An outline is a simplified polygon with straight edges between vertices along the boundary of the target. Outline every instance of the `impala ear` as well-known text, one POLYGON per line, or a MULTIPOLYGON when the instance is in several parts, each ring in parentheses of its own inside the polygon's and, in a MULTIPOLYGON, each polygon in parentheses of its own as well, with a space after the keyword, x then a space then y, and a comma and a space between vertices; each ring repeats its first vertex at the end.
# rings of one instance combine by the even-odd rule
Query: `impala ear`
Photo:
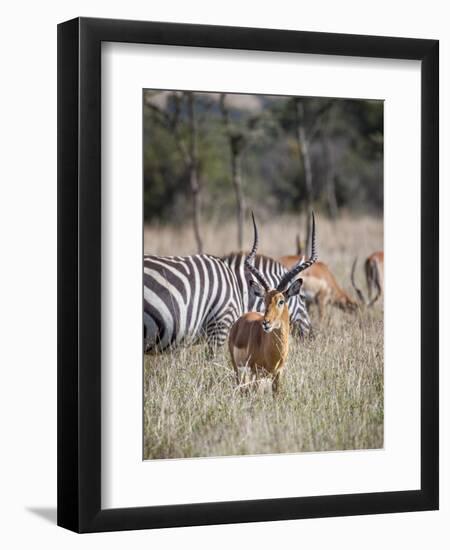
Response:
POLYGON ((302 278, 298 278, 289 286, 287 290, 283 293, 286 299, 288 299, 300 293, 301 287, 303 283, 303 279, 302 278))
POLYGON ((248 283, 250 289, 256 297, 264 298, 265 294, 265 291, 263 287, 258 282, 253 279, 249 279, 248 283))

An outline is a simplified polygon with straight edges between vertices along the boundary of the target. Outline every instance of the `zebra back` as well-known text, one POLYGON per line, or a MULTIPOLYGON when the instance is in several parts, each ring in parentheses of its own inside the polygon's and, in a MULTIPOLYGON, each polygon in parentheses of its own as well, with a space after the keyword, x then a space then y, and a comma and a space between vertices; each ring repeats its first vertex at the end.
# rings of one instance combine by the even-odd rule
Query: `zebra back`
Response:
POLYGON ((231 325, 243 312, 243 305, 237 280, 232 270, 219 258, 208 255, 195 255, 191 256, 144 256, 144 351, 161 350, 184 343, 192 343, 201 336, 205 336, 211 345, 223 345, 231 325))
MULTIPOLYGON (((243 252, 226 254, 222 259, 233 271, 237 279, 243 302, 244 311, 253 311, 264 312, 264 300, 256 296, 253 292, 249 291, 248 279, 250 275, 248 275, 244 267, 245 258, 247 254, 243 252)), ((305 302, 305 297, 303 291, 299 294, 288 299, 288 307, 290 315, 290 321, 295 328, 299 328, 301 336, 306 336, 310 331, 310 321, 305 302)), ((279 282, 288 271, 282 264, 271 258, 263 255, 257 254, 254 261, 254 265, 264 276, 272 287, 276 288, 279 282)))

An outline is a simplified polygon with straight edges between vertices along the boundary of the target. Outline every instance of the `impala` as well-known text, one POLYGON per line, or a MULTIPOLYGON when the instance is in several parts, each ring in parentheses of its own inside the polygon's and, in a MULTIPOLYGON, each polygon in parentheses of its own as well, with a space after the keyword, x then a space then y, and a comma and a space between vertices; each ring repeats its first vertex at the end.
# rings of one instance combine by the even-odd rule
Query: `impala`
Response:
POLYGON ((352 284, 360 300, 370 307, 379 299, 384 290, 384 251, 377 251, 367 257, 364 263, 364 267, 368 296, 368 300, 366 301, 361 290, 355 285, 354 275, 357 261, 356 257, 353 263, 351 276, 352 284), (376 293, 374 298, 371 297, 375 291, 376 293))
MULTIPOLYGON (((303 292, 308 303, 314 302, 318 305, 320 319, 322 320, 324 316, 326 305, 331 304, 347 311, 352 311, 356 310, 358 306, 357 302, 353 299, 340 287, 331 271, 325 263, 318 261, 303 272, 302 276, 303 280, 303 292)), ((297 236, 297 255, 291 255, 279 257, 279 262, 287 268, 290 269, 301 260, 300 251, 297 236)))
POLYGON ((278 392, 280 380, 288 355, 290 326, 287 299, 299 294, 302 284, 302 279, 296 279, 297 275, 312 265, 317 259, 315 244, 315 221, 312 213, 312 229, 311 254, 308 260, 303 259, 282 276, 275 289, 271 287, 262 273, 253 265, 258 243, 258 234, 255 221, 253 216, 254 236, 254 242, 252 250, 245 260, 245 266, 250 275, 249 284, 250 288, 256 295, 264 300, 264 313, 254 312, 249 312, 243 315, 235 322, 230 331, 229 338, 229 349, 233 366, 235 371, 238 385, 246 383, 248 378, 255 380, 261 376, 272 380, 272 393, 278 392))

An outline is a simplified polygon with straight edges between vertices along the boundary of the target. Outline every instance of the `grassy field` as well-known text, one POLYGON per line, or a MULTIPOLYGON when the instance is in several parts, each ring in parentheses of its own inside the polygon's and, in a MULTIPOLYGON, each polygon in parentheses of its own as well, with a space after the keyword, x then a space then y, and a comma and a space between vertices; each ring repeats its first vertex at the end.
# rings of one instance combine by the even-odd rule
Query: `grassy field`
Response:
MULTIPOLYGON (((289 355, 280 391, 275 399, 270 393, 253 392, 247 395, 236 389, 234 376, 226 347, 214 358, 209 358, 203 343, 163 354, 146 356, 144 368, 144 458, 170 458, 379 448, 383 446, 383 312, 381 304, 369 310, 362 310, 354 315, 331 308, 323 322, 319 323, 315 307, 310 310, 315 336, 303 342, 291 338, 289 355)), ((350 292, 349 275, 352 261, 357 254, 362 259, 369 253, 383 247, 382 220, 365 217, 358 219, 343 218, 335 225, 325 220, 317 219, 319 258, 329 265, 344 288, 350 292)), ((293 251, 298 220, 285 218, 274 223, 259 221, 261 252, 275 257, 293 251)), ((183 231, 168 228, 148 227, 145 231, 145 251, 159 254, 188 254, 194 252, 190 228, 183 231)), ((205 238, 205 251, 219 255, 234 249, 235 234, 234 225, 228 226, 209 226, 205 238)), ((357 279, 363 285, 361 261, 357 279)))

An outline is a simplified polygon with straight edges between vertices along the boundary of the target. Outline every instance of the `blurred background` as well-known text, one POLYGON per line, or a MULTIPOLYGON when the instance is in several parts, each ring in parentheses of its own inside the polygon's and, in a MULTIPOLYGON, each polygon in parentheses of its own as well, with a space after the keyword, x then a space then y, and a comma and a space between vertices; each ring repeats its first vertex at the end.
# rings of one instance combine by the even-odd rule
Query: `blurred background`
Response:
POLYGON ((319 243, 330 261, 348 247, 351 255, 370 253, 372 248, 382 248, 383 184, 383 101, 363 100, 146 90, 143 97, 144 167, 144 252, 155 254, 186 254, 205 252, 219 255, 250 247, 252 236, 248 210, 254 210, 261 230, 261 251, 274 256, 295 252, 295 242, 298 234, 303 247, 308 237, 308 214, 313 208, 318 218, 319 243))

